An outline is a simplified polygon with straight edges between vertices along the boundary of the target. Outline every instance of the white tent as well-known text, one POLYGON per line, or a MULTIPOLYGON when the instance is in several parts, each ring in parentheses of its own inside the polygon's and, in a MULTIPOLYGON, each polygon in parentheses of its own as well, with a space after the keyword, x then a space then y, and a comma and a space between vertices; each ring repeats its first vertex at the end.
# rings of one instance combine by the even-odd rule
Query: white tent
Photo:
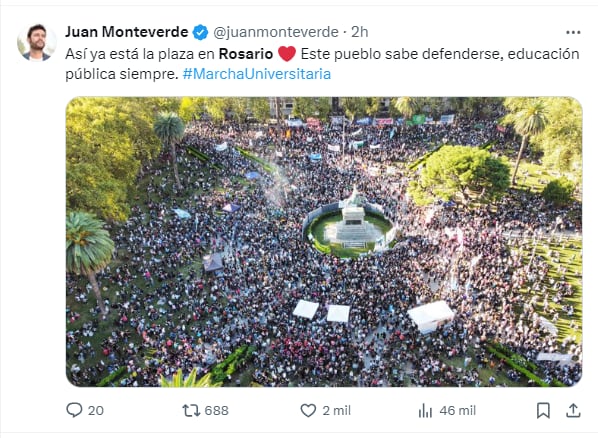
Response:
POLYGON ((332 322, 348 322, 350 309, 350 306, 342 305, 330 305, 328 309, 327 321, 332 322))
POLYGON ((228 146, 227 142, 224 142, 224 143, 216 145, 215 144, 215 149, 217 152, 221 152, 227 150, 228 146))
POLYGON ((228 203, 230 204, 226 204, 223 208, 223 211, 230 213, 232 213, 240 209, 240 206, 236 204, 232 203, 228 203))
POLYGON ((449 323, 454 319, 454 312, 449 307, 445 301, 437 301, 432 303, 427 304, 411 309, 407 312, 413 321, 417 324, 419 331, 423 334, 427 334, 436 330, 440 324, 449 323))
POLYGON ((554 324, 545 318, 544 317, 540 317, 540 325, 545 329, 551 333, 553 335, 558 335, 558 329, 555 324, 554 324))
POLYGON ((570 354, 550 353, 538 353, 536 360, 539 361, 551 361, 560 362, 561 366, 570 364, 574 356, 570 354))
POLYGON ((294 310, 292 315, 294 315, 310 319, 314 319, 313 318, 319 306, 319 303, 311 302, 303 300, 299 300, 299 301, 294 310))
POLYGON ((205 271, 208 272, 217 271, 215 270, 223 269, 222 257, 221 253, 214 253, 203 256, 203 263, 205 271))

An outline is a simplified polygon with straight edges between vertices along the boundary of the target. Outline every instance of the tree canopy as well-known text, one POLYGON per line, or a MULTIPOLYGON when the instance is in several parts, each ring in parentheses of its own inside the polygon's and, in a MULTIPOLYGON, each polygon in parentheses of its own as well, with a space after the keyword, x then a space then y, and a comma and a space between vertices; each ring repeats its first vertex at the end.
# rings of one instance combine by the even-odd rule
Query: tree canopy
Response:
POLYGON ((562 207, 571 203, 573 199, 572 196, 575 190, 575 186, 573 182, 564 177, 560 177, 549 182, 542 191, 542 195, 544 199, 558 207, 562 207))
POLYGON ((516 133, 522 137, 521 143, 517 157, 511 181, 513 185, 516 183, 516 176, 524 152, 527 147, 530 138, 543 132, 549 122, 548 122, 546 106, 545 102, 539 98, 506 98, 504 106, 511 111, 503 118, 504 122, 512 124, 516 133))
POLYGON ((394 101, 394 105, 397 110, 406 120, 411 119, 411 117, 419 111, 420 107, 420 101, 418 98, 410 97, 399 97, 394 101))
POLYGON ((185 125, 181 118, 174 112, 160 112, 157 116, 154 125, 154 132, 165 147, 169 148, 173 170, 177 186, 180 190, 182 187, 178 171, 176 148, 177 143, 183 138, 185 131, 185 125))
POLYGON ((582 156, 582 112, 581 105, 575 99, 559 97, 560 98, 546 98, 547 117, 550 121, 542 132, 534 137, 534 141, 543 152, 543 163, 548 167, 561 172, 569 172, 580 175, 576 178, 580 179, 582 156))
POLYGON ((446 201, 451 200, 459 201, 466 204, 471 200, 475 199, 479 202, 489 202, 500 198, 508 188, 510 171, 508 164, 502 159, 494 157, 491 153, 483 149, 465 146, 444 146, 428 158, 417 179, 410 182, 409 192, 417 204, 424 205, 429 204, 439 199, 446 201))
POLYGON ((96 279, 95 274, 105 268, 111 260, 114 247, 114 243, 110 237, 108 231, 103 228, 104 223, 91 214, 83 212, 70 212, 66 219, 66 270, 71 273, 88 277, 102 314, 107 314, 96 279))
POLYGON ((142 165, 154 159, 160 151, 160 142, 152 133, 152 127, 154 110, 162 104, 151 99, 133 98, 75 98, 68 104, 66 112, 66 195, 67 211, 79 210, 92 212, 104 219, 112 221, 121 221, 126 219, 129 213, 129 201, 133 195, 136 178, 142 165))
POLYGON ((317 97, 319 98, 311 97, 295 97, 293 100, 293 116, 299 117, 305 120, 310 117, 314 117, 322 120, 327 121, 332 109, 328 98, 317 97))

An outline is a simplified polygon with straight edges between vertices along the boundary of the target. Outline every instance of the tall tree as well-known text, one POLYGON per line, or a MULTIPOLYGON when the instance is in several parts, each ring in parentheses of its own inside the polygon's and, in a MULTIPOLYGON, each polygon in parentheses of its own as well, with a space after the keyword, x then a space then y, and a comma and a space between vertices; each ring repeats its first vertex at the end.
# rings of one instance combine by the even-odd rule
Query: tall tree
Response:
POLYGON ((305 120, 309 117, 314 116, 317 111, 317 103, 314 97, 293 97, 293 106, 292 115, 301 119, 305 120))
POLYGON ((367 98, 363 97, 341 97, 341 106, 346 116, 353 122, 357 116, 364 116, 367 112, 367 98))
POLYGON ((125 221, 129 213, 129 203, 134 195, 136 180, 143 165, 155 158, 160 150, 160 142, 152 133, 154 114, 152 106, 145 98, 75 98, 68 105, 66 111, 66 194, 67 210, 72 211, 81 210, 95 213, 104 220, 113 221, 125 221))
POLYGON ((483 149, 466 146, 444 146, 427 159, 418 179, 411 182, 409 188, 409 192, 417 204, 422 205, 430 204, 438 199, 462 201, 466 204, 472 199, 482 202, 489 202, 499 199, 509 187, 509 165, 501 159, 496 158, 489 152, 483 149))
POLYGON ((110 262, 114 248, 114 243, 111 239, 107 230, 103 229, 104 223, 89 213, 81 212, 71 212, 66 218, 66 270, 70 273, 87 276, 98 303, 102 315, 106 316, 107 312, 96 278, 96 274, 105 268, 110 262))
POLYGON ((317 97, 316 100, 316 104, 317 118, 323 121, 329 121, 329 117, 332 111, 331 99, 327 97, 317 97))
POLYGON ((575 190, 575 184, 564 176, 551 181, 546 185, 541 194, 546 201, 551 203, 558 207, 562 207, 571 203, 573 199, 573 194, 575 190))
POLYGON ((582 108, 577 100, 567 97, 545 98, 548 112, 547 116, 550 121, 545 130, 534 138, 534 143, 544 152, 542 163, 548 167, 562 173, 571 173, 573 178, 576 182, 581 182, 582 144, 582 108))
POLYGON ((366 98, 366 114, 371 117, 375 117, 378 113, 380 109, 380 98, 378 97, 368 97, 370 98, 366 98))
POLYGON ((189 123, 195 118, 200 117, 205 111, 205 106, 208 98, 202 97, 183 97, 180 102, 178 113, 181 118, 185 123, 189 123))
POLYGON ((266 123, 271 117, 270 110, 270 105, 267 98, 250 97, 249 100, 250 111, 257 120, 262 123, 266 123))
POLYGON ((420 104, 418 99, 413 97, 397 97, 394 103, 395 108, 402 114, 405 120, 405 125, 407 120, 411 119, 420 109, 420 104))
POLYGON ((231 112, 236 121, 240 124, 246 121, 249 111, 249 99, 246 97, 232 97, 228 99, 228 108, 231 112))
POLYGON ((229 103, 228 98, 220 98, 211 98, 207 99, 206 104, 206 110, 212 120, 216 123, 221 123, 225 121, 226 117, 227 110, 229 110, 229 103))
POLYGON ((511 184, 515 185, 517 172, 523 153, 527 146, 530 138, 543 132, 548 124, 547 112, 545 102, 541 99, 536 98, 520 101, 506 99, 505 104, 506 108, 513 107, 517 110, 507 116, 505 119, 513 124, 515 130, 522 138, 521 144, 516 161, 514 170, 512 175, 511 184), (516 108, 522 104, 522 107, 516 108))
POLYGON ((170 148, 170 152, 177 188, 182 189, 178 170, 176 148, 179 141, 183 138, 185 129, 184 123, 176 113, 172 112, 161 112, 158 115, 154 124, 154 131, 157 136, 165 146, 170 148))

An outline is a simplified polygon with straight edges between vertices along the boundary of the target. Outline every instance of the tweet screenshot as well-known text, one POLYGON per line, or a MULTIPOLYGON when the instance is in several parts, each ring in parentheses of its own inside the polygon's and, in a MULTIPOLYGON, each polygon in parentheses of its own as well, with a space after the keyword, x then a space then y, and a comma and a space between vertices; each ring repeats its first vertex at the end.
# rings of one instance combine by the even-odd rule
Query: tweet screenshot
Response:
POLYGON ((282 5, 273 1, 206 4, 184 0, 171 4, 153 0, 105 3, 80 1, 40 2, 0 0, 1 353, 0 430, 1 437, 340 436, 596 436, 598 315, 593 260, 597 239, 593 224, 598 109, 595 4, 537 1, 510 6, 462 2, 456 4, 344 1, 282 5))

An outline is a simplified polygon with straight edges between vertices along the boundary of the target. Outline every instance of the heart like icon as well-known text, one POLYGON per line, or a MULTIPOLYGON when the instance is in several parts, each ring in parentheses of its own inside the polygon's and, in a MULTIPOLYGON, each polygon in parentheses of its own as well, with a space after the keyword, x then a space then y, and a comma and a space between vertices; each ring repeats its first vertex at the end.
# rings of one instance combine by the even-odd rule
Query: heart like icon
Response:
POLYGON ((309 418, 310 417, 316 412, 316 405, 314 404, 302 404, 301 407, 301 411, 303 414, 304 415, 309 418))
POLYGON ((291 60, 295 55, 296 54, 296 50, 294 46, 280 46, 278 50, 279 55, 283 60, 287 62, 291 60))

